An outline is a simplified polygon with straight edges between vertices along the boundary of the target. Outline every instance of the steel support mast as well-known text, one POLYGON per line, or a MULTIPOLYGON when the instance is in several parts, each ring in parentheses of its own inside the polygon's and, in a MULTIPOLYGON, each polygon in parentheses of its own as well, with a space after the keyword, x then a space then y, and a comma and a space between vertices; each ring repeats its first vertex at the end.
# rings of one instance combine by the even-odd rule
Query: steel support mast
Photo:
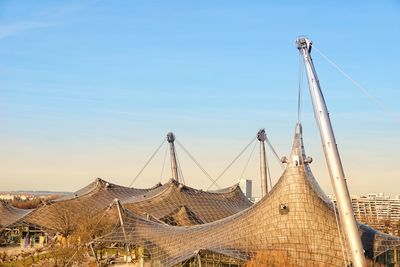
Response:
POLYGON ((265 147, 266 136, 265 129, 260 129, 257 134, 257 139, 259 140, 260 144, 260 166, 261 186, 261 197, 263 197, 268 194, 267 174, 266 154, 265 147))
POLYGON ((312 43, 308 38, 301 37, 296 40, 297 46, 304 60, 314 112, 315 118, 318 126, 326 160, 330 175, 332 185, 335 193, 342 226, 351 252, 353 266, 358 267, 362 267, 366 266, 364 252, 357 223, 354 216, 351 200, 345 177, 344 171, 337 146, 327 107, 321 89, 310 53, 311 53, 312 43))
POLYGON ((171 132, 170 131, 167 135, 167 140, 169 144, 170 148, 170 158, 171 164, 172 178, 178 182, 179 182, 178 172, 177 165, 176 153, 174 144, 175 138, 174 134, 171 132))
POLYGON ((117 207, 117 209, 121 226, 123 232, 125 243, 125 247, 127 255, 126 260, 127 263, 128 261, 128 255, 130 254, 129 249, 129 247, 126 233, 125 229, 124 222, 121 209, 121 204, 119 200, 120 199, 115 199, 114 202, 117 207))

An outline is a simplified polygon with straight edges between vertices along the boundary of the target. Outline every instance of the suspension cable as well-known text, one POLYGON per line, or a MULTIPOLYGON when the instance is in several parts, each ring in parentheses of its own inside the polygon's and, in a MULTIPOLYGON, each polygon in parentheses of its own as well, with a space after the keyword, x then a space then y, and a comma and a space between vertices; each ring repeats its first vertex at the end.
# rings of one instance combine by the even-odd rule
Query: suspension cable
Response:
POLYGON ((267 136, 266 138, 266 142, 270 148, 273 153, 275 157, 279 163, 282 169, 286 168, 285 167, 282 162, 280 157, 279 156, 270 142, 267 136))
POLYGON ((168 147, 167 145, 165 151, 164 156, 163 163, 160 176, 159 183, 161 183, 161 179, 162 180, 165 167, 166 159, 167 157, 168 147))
POLYGON ((215 181, 212 177, 200 164, 190 152, 177 140, 174 141, 178 144, 178 145, 188 156, 197 166, 206 176, 211 182, 215 182, 215 184, 219 189, 220 187, 215 181))
POLYGON ((179 159, 178 154, 175 150, 175 155, 177 162, 178 175, 178 179, 180 178, 181 181, 179 181, 180 183, 185 184, 186 184, 185 181, 183 173, 179 159))
POLYGON ((344 264, 344 266, 349 266, 347 262, 347 260, 345 250, 345 246, 343 241, 342 230, 340 226, 339 220, 336 207, 334 202, 332 199, 331 201, 335 215, 336 222, 339 236, 339 238, 341 246, 342 253, 344 264))
POLYGON ((255 148, 257 144, 257 142, 255 142, 250 154, 243 169, 241 174, 240 177, 239 181, 242 180, 244 174, 246 170, 251 159, 254 152, 255 148))
POLYGON ((299 74, 298 87, 298 111, 297 109, 298 115, 298 123, 302 122, 301 121, 301 117, 302 97, 302 92, 303 78, 304 72, 302 56, 299 53, 299 71, 298 76, 299 74))
POLYGON ((208 190, 223 176, 226 172, 236 161, 247 149, 257 138, 258 137, 254 137, 245 147, 232 161, 222 172, 207 189, 208 190))
POLYGON ((361 91, 364 95, 372 101, 387 115, 391 116, 396 122, 400 122, 400 114, 388 107, 378 98, 374 96, 366 89, 355 80, 334 62, 324 54, 316 47, 313 44, 313 49, 314 49, 331 65, 337 70, 351 82, 355 85, 355 87, 361 91))
POLYGON ((270 183, 270 190, 271 190, 273 186, 272 183, 271 175, 268 161, 268 157, 265 157, 266 162, 267 174, 269 179, 268 179, 270 183))
POLYGON ((158 152, 162 146, 166 141, 166 139, 164 139, 161 144, 160 144, 156 150, 151 156, 148 160, 143 167, 135 177, 129 185, 128 187, 131 187, 133 184, 138 178, 141 174, 151 161, 158 152))
POLYGON ((71 256, 65 265, 66 266, 68 266, 79 250, 80 248, 80 247, 79 245, 76 249, 75 253, 71 256))

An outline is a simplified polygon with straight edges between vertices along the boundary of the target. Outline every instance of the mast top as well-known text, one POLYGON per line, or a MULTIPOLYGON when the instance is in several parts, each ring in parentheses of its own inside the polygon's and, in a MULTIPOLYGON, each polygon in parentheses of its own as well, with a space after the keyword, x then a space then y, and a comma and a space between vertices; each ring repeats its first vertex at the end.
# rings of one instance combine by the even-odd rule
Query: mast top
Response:
POLYGON ((173 143, 175 140, 175 135, 171 132, 170 131, 167 135, 167 139, 168 143, 173 143))
POLYGON ((310 54, 312 46, 312 41, 307 38, 308 37, 303 36, 299 36, 298 38, 297 36, 296 43, 297 47, 299 50, 303 49, 307 49, 310 54))
POLYGON ((265 129, 260 129, 257 134, 257 138, 260 142, 264 142, 266 139, 266 134, 265 129))
POLYGON ((295 132, 296 134, 300 134, 301 136, 302 132, 302 124, 301 123, 297 123, 296 125, 295 132))

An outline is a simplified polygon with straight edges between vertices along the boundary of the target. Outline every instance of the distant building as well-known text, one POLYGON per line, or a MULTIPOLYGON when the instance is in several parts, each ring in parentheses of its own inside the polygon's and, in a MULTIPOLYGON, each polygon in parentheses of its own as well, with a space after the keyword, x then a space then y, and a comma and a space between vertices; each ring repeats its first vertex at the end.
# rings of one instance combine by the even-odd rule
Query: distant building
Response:
POLYGON ((44 194, 36 193, 36 194, 28 192, 21 192, 17 191, 19 192, 0 192, 0 200, 9 200, 7 201, 16 200, 27 201, 40 198, 41 199, 47 199, 52 196, 57 195, 55 194, 44 194))
MULTIPOLYGON (((393 234, 399 234, 400 218, 400 196, 391 197, 382 193, 371 193, 365 196, 351 196, 352 204, 354 213, 357 220, 361 222, 369 225, 381 231, 393 234)), ((330 196, 330 197, 336 204, 336 200, 334 196, 330 196)))
POLYGON ((11 194, 0 194, 0 199, 3 200, 13 200, 15 196, 11 194))
POLYGON ((252 180, 248 179, 241 179, 239 183, 239 185, 241 189, 247 198, 250 200, 252 199, 252 180))

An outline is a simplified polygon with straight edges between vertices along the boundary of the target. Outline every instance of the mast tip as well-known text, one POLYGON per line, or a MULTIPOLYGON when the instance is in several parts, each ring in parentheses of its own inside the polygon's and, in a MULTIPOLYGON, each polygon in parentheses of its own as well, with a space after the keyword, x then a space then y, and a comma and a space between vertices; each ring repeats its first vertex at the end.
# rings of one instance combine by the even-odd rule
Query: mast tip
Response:
POLYGON ((173 143, 175 140, 175 134, 174 136, 173 132, 169 132, 167 135, 167 140, 169 143, 173 143))
POLYGON ((312 41, 305 36, 298 36, 296 40, 296 43, 297 47, 299 50, 303 49, 307 49, 309 53, 310 52, 311 52, 312 45, 312 41))
POLYGON ((257 138, 260 142, 264 142, 266 139, 266 133, 264 128, 262 129, 260 129, 257 134, 257 138))

